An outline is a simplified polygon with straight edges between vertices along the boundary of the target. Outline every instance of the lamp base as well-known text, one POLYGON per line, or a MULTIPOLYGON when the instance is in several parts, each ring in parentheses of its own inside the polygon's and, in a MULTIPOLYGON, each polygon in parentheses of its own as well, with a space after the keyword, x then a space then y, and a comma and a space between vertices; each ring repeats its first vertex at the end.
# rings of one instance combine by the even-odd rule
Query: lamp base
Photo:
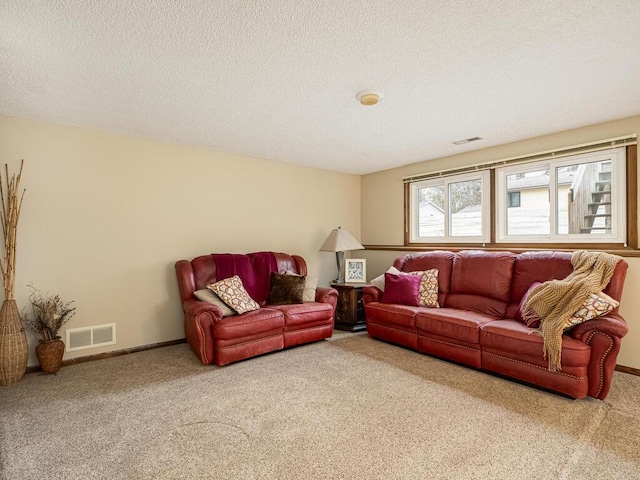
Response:
POLYGON ((336 252, 336 259, 338 270, 338 277, 335 281, 338 283, 344 283, 345 279, 345 258, 343 250, 338 252, 336 252))

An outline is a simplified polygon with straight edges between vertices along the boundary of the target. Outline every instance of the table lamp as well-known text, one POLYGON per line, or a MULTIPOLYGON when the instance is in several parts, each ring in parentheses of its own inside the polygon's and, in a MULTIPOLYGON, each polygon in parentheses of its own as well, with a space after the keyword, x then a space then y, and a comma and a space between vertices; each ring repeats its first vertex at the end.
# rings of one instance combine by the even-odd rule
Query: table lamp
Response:
POLYGON ((345 282, 345 269, 344 271, 345 261, 344 252, 346 251, 364 249, 364 246, 361 245, 350 232, 339 227, 331 232, 319 250, 324 251, 335 252, 338 271, 338 277, 336 281, 339 283, 345 282))

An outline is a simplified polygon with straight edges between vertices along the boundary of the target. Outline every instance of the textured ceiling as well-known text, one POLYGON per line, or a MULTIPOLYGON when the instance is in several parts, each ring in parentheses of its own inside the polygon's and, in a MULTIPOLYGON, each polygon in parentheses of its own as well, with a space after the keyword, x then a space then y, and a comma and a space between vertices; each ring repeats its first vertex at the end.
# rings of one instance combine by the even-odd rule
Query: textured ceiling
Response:
POLYGON ((640 11, 637 0, 483 0, 343 0, 313 1, 287 0, 101 0, 3 0, 0 4, 0 113, 203 147, 251 156, 353 173, 367 173, 640 113, 640 11), (354 96, 366 88, 383 91, 385 97, 377 106, 361 107, 354 96), (484 140, 461 146, 452 145, 453 141, 477 135, 484 140))

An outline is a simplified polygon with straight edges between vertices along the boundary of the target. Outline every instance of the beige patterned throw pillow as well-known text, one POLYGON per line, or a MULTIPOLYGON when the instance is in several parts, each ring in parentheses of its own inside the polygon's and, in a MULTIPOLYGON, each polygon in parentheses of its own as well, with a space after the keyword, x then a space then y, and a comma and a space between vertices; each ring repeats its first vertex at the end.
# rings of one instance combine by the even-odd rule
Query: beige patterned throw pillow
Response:
POLYGON ((239 276, 235 275, 231 277, 217 282, 208 286, 208 288, 218 295, 228 306, 240 314, 259 309, 260 305, 251 298, 245 289, 239 276))
POLYGON ((605 315, 619 306, 619 302, 602 292, 598 292, 597 294, 591 294, 582 304, 579 309, 567 322, 564 328, 566 330, 574 326, 602 315, 605 315))
POLYGON ((438 290, 439 286, 438 281, 438 269, 429 269, 431 270, 423 271, 401 272, 401 274, 418 275, 422 275, 420 286, 419 299, 420 306, 436 308, 439 308, 438 299, 438 290))

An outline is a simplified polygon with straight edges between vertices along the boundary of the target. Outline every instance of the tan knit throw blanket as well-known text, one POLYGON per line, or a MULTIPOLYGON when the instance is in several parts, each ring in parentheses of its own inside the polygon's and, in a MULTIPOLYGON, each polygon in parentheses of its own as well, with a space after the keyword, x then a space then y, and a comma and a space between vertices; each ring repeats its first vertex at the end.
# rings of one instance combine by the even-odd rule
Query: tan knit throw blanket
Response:
POLYGON ((599 293, 608 285, 617 264, 621 257, 601 252, 590 252, 581 250, 573 252, 571 260, 574 270, 565 279, 547 281, 533 289, 524 304, 522 317, 525 321, 535 319, 537 315, 541 320, 540 328, 544 340, 543 345, 544 357, 549 359, 549 370, 554 371, 561 368, 562 337, 564 329, 569 325, 569 320, 591 293, 599 293))

